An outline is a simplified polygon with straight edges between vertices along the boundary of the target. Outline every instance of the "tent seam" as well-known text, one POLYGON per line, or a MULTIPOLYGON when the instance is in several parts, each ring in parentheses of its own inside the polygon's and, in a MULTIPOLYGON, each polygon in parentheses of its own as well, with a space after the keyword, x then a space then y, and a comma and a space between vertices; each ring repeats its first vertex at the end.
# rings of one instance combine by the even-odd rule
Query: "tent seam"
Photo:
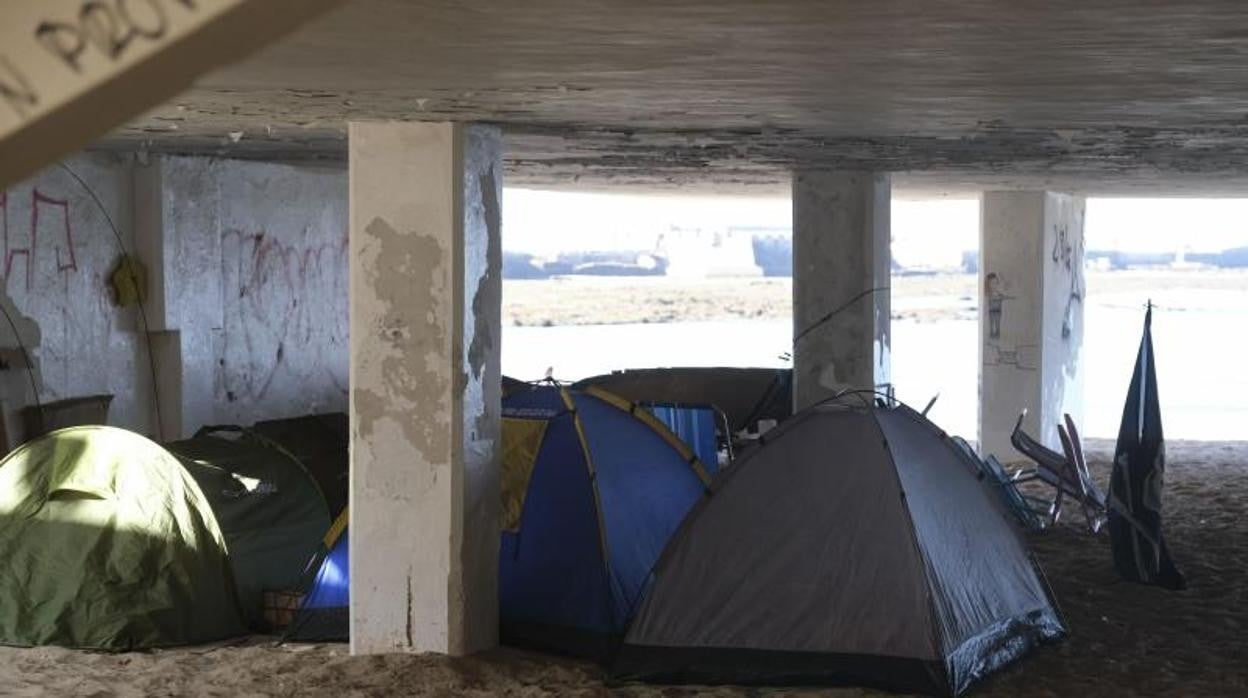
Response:
POLYGON ((670 445, 674 447, 695 473, 704 486, 709 487, 711 480, 709 472, 693 450, 661 421, 652 415, 648 410, 642 409, 635 403, 596 386, 588 386, 584 392, 616 408, 627 412, 646 425, 670 445))
MULTIPOLYGON (((598 527, 600 546, 602 552, 604 573, 609 587, 617 590, 621 598, 624 596, 622 587, 618 583, 612 569, 601 497, 597 479, 597 472, 593 461, 590 447, 578 412, 571 395, 567 389, 561 386, 558 391, 573 420, 574 429, 580 444, 594 499, 595 516, 598 527)), ((614 607, 614 596, 611 603, 614 607)))
POLYGON ((945 687, 951 686, 950 673, 947 664, 948 656, 940 636, 938 626, 941 617, 935 603, 932 592, 932 585, 936 580, 935 575, 930 573, 933 569, 919 541, 912 514, 906 501, 908 497, 898 472, 895 456, 877 416, 875 408, 868 408, 870 419, 880 437, 891 466, 890 471, 895 479, 902 501, 902 512, 906 519, 911 540, 922 564, 928 581, 924 595, 932 619, 931 634, 945 687))

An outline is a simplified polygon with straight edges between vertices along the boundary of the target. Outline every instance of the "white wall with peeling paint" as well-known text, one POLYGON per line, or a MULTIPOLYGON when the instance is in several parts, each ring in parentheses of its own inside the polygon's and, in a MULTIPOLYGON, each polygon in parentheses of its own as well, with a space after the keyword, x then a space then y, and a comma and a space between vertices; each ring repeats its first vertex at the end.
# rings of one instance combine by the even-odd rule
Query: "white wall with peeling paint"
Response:
POLYGON ((347 178, 344 169, 191 158, 162 158, 147 167, 157 171, 161 195, 160 238, 164 248, 159 267, 164 293, 163 330, 180 332, 184 362, 200 373, 184 375, 186 392, 181 398, 188 411, 182 428, 192 430, 205 421, 236 423, 346 409, 348 368, 347 267, 347 178))
MULTIPOLYGON (((98 394, 113 394, 112 421, 151 435, 154 430, 149 366, 138 308, 119 308, 114 304, 108 279, 122 253, 121 244, 133 249, 131 168, 129 159, 110 155, 84 155, 70 159, 0 193, 0 302, 12 313, 32 361, 41 402, 98 394), (121 243, 107 220, 111 219, 118 227, 121 243)), ((21 439, 21 410, 35 402, 24 360, 8 322, 0 318, 0 404, 11 442, 21 439)))
MULTIPOLYGON (((31 347, 42 401, 102 393, 115 395, 110 422, 157 437, 148 343, 137 308, 116 309, 107 280, 121 252, 118 243, 92 191, 115 223, 126 245, 148 268, 147 313, 166 438, 188 435, 204 423, 250 423, 256 420, 346 409, 348 363, 347 280, 347 178, 345 169, 194 158, 155 158, 138 164, 131 156, 88 154, 66 162, 86 182, 86 188, 58 166, 0 194, 0 303, 15 310, 23 340, 31 347)), ((0 398, 11 435, 20 437, 18 410, 34 401, 8 324, 0 320, 0 398)))

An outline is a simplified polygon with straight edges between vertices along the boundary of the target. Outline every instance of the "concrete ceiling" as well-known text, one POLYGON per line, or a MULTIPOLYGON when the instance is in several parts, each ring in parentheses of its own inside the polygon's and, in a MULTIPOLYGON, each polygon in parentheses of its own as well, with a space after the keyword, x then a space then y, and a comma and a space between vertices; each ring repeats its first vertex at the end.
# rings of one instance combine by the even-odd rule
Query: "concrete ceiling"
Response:
POLYGON ((1050 186, 1106 194, 1155 193, 1248 194, 1248 17, 1241 0, 767 0, 357 0, 247 61, 206 77, 193 90, 107 138, 102 147, 283 159, 344 159, 346 121, 354 119, 475 120, 505 125, 510 183, 537 186, 701 185, 777 191, 795 166, 896 171, 900 188, 951 192, 994 187, 1050 186))

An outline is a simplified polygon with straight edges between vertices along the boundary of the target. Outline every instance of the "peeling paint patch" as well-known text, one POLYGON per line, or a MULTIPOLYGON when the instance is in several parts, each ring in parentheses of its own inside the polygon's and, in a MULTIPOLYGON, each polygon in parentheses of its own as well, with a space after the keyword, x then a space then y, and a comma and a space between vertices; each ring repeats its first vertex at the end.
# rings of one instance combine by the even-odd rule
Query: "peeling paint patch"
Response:
POLYGON ((450 419, 441 409, 450 390, 450 373, 441 369, 448 350, 450 304, 449 289, 450 266, 447 252, 437 238, 415 231, 400 233, 389 222, 377 217, 363 231, 377 248, 372 267, 363 271, 383 309, 372 321, 374 331, 380 341, 375 350, 379 355, 368 362, 380 365, 376 374, 353 388, 360 435, 366 439, 374 436, 379 419, 395 419, 407 441, 430 462, 439 462, 450 449, 450 419))
POLYGON ((480 380, 487 353, 495 347, 497 343, 489 317, 498 313, 501 294, 501 207, 498 198, 497 178, 493 167, 489 167, 479 178, 480 192, 488 238, 486 268, 479 280, 472 304, 474 320, 474 332, 468 352, 469 364, 475 379, 480 380))

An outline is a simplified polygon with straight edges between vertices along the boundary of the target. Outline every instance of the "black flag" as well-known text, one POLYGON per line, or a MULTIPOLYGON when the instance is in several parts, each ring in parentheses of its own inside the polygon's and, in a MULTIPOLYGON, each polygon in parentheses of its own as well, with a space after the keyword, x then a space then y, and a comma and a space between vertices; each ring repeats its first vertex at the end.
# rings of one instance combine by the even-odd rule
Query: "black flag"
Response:
POLYGON ((1183 576, 1174 565, 1162 535, 1162 498, 1165 452, 1151 336, 1151 319, 1152 307, 1150 301, 1134 372, 1125 405, 1117 442, 1110 485, 1108 523, 1115 566, 1122 577, 1129 581, 1156 585, 1169 589, 1184 589, 1186 584, 1183 576))

